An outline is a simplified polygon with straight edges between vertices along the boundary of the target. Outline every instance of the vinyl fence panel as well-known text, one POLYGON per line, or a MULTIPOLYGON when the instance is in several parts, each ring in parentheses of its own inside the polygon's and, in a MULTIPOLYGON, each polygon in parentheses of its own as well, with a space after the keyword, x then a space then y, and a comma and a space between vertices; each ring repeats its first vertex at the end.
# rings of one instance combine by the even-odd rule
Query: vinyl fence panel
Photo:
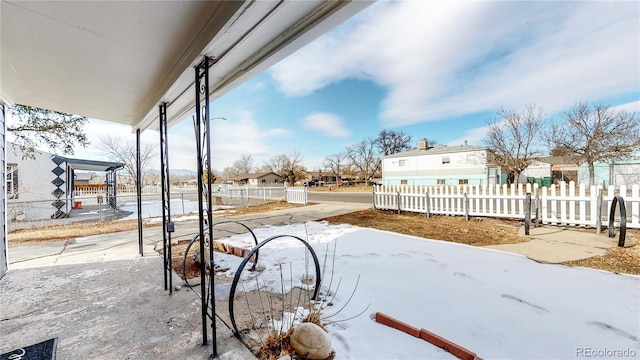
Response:
POLYGON ((597 226, 605 221, 615 195, 623 196, 627 211, 627 228, 640 228, 640 185, 634 184, 630 189, 626 186, 621 186, 617 189, 613 186, 604 189, 600 186, 592 186, 588 188, 583 184, 561 182, 560 184, 541 188, 536 184, 519 184, 487 186, 470 185, 432 186, 390 186, 380 185, 373 188, 374 207, 378 209, 457 216, 476 216, 524 219, 526 214, 526 193, 532 194, 532 219, 536 219, 545 224, 572 226, 597 226), (602 197, 598 197, 601 191, 602 197))

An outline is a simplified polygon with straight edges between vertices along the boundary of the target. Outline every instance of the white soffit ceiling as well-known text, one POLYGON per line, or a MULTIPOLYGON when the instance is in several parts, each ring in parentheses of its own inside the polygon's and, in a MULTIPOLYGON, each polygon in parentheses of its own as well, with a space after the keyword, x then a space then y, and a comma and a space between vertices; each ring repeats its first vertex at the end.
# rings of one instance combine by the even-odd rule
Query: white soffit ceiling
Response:
POLYGON ((214 57, 217 62, 210 68, 210 88, 212 99, 217 98, 321 35, 369 5, 371 1, 310 1, 301 1, 75 1, 0 1, 1 30, 0 53, 0 100, 9 103, 21 103, 130 125, 135 129, 157 128, 157 105, 162 101, 171 102, 168 113, 171 122, 180 120, 194 111, 194 66, 206 55, 214 57))

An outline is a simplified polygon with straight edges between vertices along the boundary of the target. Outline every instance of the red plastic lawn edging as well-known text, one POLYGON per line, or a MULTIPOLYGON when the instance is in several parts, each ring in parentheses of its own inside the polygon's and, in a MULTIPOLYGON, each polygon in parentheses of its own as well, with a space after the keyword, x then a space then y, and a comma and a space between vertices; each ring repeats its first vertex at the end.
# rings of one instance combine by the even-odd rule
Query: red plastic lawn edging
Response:
POLYGON ((412 336, 420 338, 434 345, 447 351, 458 358, 464 360, 482 360, 474 353, 425 329, 419 329, 380 312, 376 312, 375 322, 391 327, 404 332, 412 336))

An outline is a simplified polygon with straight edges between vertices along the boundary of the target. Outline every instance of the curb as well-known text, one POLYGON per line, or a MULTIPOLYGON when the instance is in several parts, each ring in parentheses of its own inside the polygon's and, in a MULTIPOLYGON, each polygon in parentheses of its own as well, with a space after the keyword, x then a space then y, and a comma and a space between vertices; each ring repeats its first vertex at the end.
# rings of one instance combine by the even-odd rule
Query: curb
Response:
POLYGON ((441 348, 462 360, 483 360, 474 353, 469 350, 435 334, 425 329, 419 329, 380 312, 376 312, 375 317, 375 321, 381 324, 391 327, 428 342, 435 346, 441 348))

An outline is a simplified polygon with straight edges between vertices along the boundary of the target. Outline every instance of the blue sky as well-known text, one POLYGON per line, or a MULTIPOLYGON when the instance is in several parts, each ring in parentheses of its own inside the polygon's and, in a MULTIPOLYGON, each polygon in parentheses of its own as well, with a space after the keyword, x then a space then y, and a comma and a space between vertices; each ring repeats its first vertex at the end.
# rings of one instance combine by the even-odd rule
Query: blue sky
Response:
MULTIPOLYGON (((480 144, 486 133, 486 121, 502 108, 520 109, 527 104, 541 105, 550 117, 556 117, 579 101, 602 102, 630 111, 640 111, 640 1, 586 2, 532 2, 382 1, 372 5, 354 17, 246 83, 213 102, 211 117, 226 117, 226 121, 214 120, 212 141, 215 169, 221 171, 243 155, 252 155, 258 167, 277 154, 299 152, 307 169, 317 170, 326 156, 343 151, 348 145, 368 137, 374 137, 383 129, 401 131, 413 136, 415 141, 424 137, 446 144, 480 144)), ((170 168, 196 169, 191 117, 169 129, 170 168)), ((87 129, 90 140, 97 144, 100 134, 130 134, 129 128, 93 120, 87 129)), ((143 141, 158 144, 158 132, 144 131, 143 141)), ((97 157, 94 149, 78 149, 76 157, 97 157)))

